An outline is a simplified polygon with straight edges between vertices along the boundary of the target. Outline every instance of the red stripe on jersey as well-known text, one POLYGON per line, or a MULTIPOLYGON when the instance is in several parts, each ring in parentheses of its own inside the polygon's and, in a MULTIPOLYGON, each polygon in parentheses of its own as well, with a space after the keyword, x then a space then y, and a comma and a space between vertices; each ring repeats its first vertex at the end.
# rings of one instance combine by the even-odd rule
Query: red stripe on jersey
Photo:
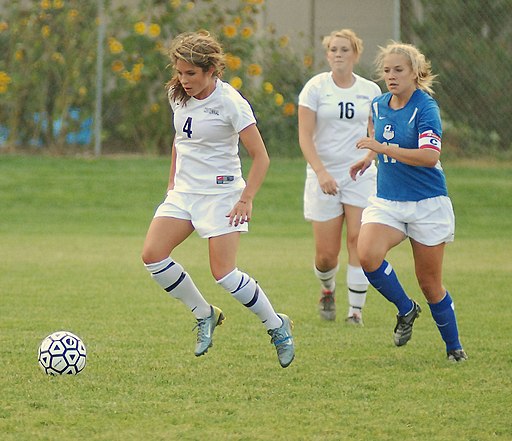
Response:
POLYGON ((441 138, 433 132, 429 131, 430 132, 425 132, 420 134, 419 139, 419 148, 421 149, 426 148, 433 149, 437 151, 441 151, 441 138))

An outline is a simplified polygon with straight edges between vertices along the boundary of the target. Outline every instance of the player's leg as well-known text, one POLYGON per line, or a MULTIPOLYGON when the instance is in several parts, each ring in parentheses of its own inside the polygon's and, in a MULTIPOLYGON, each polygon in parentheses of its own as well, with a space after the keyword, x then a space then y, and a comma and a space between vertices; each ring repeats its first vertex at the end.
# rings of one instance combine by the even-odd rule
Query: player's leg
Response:
POLYGON ((322 318, 328 320, 334 320, 336 315, 335 302, 335 283, 338 270, 338 257, 341 246, 341 231, 343 223, 343 208, 340 198, 340 192, 336 195, 328 195, 323 193, 315 174, 308 174, 306 179, 304 193, 304 216, 306 220, 312 222, 313 233, 315 242, 314 274, 321 284, 319 304, 319 313, 322 318))
POLYGON ((264 291, 252 277, 236 268, 236 256, 238 249, 240 234, 239 232, 231 233, 209 238, 209 254, 211 271, 218 284, 231 293, 233 297, 248 309, 259 317, 262 322, 267 329, 273 329, 281 326, 282 322, 274 310, 264 291))
POLYGON ((276 313, 267 296, 259 284, 249 275, 236 267, 236 256, 238 249, 240 235, 239 231, 209 238, 209 250, 211 271, 218 284, 231 294, 234 298, 259 318, 266 328, 276 348, 279 361, 282 367, 287 367, 292 361, 294 357, 294 346, 291 332, 292 324, 288 316, 276 313))
POLYGON ((452 356, 453 361, 461 361, 467 358, 460 343, 458 329, 453 300, 448 292, 442 284, 442 266, 445 244, 445 242, 435 246, 427 246, 411 239, 417 279, 420 287, 424 295, 428 302, 432 316, 445 343, 448 357, 452 356))
POLYGON ((339 269, 338 258, 341 247, 341 241, 344 216, 340 215, 332 219, 324 221, 313 221, 312 225, 315 244, 315 250, 314 273, 319 282, 321 287, 319 303, 319 312, 321 317, 326 320, 335 320, 336 314, 335 294, 336 284, 336 276, 339 269))
POLYGON ((400 346, 405 345, 410 339, 412 335, 412 326, 421 311, 420 306, 408 296, 401 285, 391 264, 385 260, 386 253, 404 239, 404 233, 398 229, 380 223, 364 223, 361 228, 358 244, 359 257, 366 276, 373 287, 381 293, 386 299, 394 304, 398 308, 397 321, 393 335, 395 345, 400 346))
POLYGON ((349 308, 346 321, 353 324, 362 325, 362 310, 365 304, 369 282, 365 275, 360 263, 357 248, 357 243, 361 225, 361 217, 363 208, 345 204, 344 207, 346 223, 346 243, 348 254, 347 277, 347 281, 349 308))
POLYGON ((183 242, 195 230, 189 220, 166 217, 155 217, 150 224, 143 247, 142 258, 146 268, 150 273, 152 278, 169 294, 182 302, 190 309, 197 319, 208 317, 211 313, 211 307, 201 294, 188 274, 179 263, 173 260, 170 255, 174 248, 183 242))

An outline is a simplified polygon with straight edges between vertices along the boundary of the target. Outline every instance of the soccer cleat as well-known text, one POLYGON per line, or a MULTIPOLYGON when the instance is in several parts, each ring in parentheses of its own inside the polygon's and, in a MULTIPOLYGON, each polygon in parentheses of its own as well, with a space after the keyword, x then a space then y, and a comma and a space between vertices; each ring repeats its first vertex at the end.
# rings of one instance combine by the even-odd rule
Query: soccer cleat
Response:
POLYGON ((293 360, 295 355, 295 351, 293 339, 291 332, 294 323, 284 314, 277 314, 281 319, 283 323, 281 327, 268 330, 268 334, 271 336, 271 343, 275 345, 279 362, 283 368, 285 368, 290 365, 293 360))
POLYGON ((336 317, 335 292, 335 290, 329 291, 331 290, 321 289, 321 295, 319 301, 319 314, 322 319, 330 321, 334 321, 336 317))
POLYGON ((346 318, 345 321, 348 324, 358 326, 364 326, 361 314, 354 313, 346 318))
POLYGON ((415 320, 419 315, 421 311, 420 306, 413 300, 413 308, 407 315, 401 316, 397 314, 397 323, 394 329, 394 342, 396 346, 402 346, 406 344, 411 338, 412 334, 412 330, 413 324, 415 320))
POLYGON ((451 350, 447 352, 447 357, 448 361, 456 363, 465 361, 469 358, 463 349, 457 349, 455 350, 451 350))
POLYGON ((212 338, 215 327, 221 325, 225 319, 223 312, 218 308, 214 306, 210 306, 212 312, 210 316, 205 318, 197 319, 197 324, 193 329, 198 329, 197 338, 197 343, 195 349, 195 356, 199 356, 204 355, 213 344, 212 338))

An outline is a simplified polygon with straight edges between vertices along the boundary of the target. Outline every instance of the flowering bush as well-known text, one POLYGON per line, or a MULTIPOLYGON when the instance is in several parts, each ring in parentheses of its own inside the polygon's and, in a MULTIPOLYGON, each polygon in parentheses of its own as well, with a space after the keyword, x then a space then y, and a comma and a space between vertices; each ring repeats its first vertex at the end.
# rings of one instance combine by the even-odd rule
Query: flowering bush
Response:
MULTIPOLYGON (((290 49, 287 36, 278 36, 274 29, 260 29, 257 18, 264 5, 264 0, 237 0, 223 3, 206 0, 187 1, 175 0, 141 0, 138 7, 122 6, 114 9, 107 0, 108 18, 105 43, 103 109, 103 150, 150 152, 167 152, 172 140, 172 123, 164 85, 172 75, 166 50, 170 41, 181 32, 206 28, 220 40, 226 53, 226 70, 223 77, 251 102, 270 153, 286 154, 286 147, 293 145, 297 154, 296 104, 297 96, 305 81, 312 75, 310 54, 296 54, 290 49)), ((81 131, 94 115, 94 107, 97 29, 96 3, 77 0, 37 0, 28 1, 12 0, 8 13, 0 21, 0 44, 7 49, 0 58, 0 121, 8 121, 4 128, 0 127, 0 149, 4 132, 4 145, 14 146, 45 145, 59 151, 81 138, 68 136, 81 131)))

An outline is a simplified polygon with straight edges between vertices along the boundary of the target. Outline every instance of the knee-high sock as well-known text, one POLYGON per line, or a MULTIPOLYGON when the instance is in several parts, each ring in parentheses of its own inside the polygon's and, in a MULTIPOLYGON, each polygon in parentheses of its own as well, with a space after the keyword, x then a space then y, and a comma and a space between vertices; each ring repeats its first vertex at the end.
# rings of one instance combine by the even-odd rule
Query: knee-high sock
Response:
POLYGON ((449 293, 447 291, 445 297, 439 302, 435 304, 429 304, 432 316, 446 345, 446 350, 448 351, 462 348, 461 344, 459 340, 458 330, 453 301, 449 293))
POLYGON ((350 307, 349 312, 349 316, 355 313, 360 313, 365 304, 368 286, 370 284, 361 267, 355 267, 351 265, 347 265, 347 276, 348 298, 350 307))
POLYGON ((197 288, 187 272, 186 273, 181 265, 170 258, 168 258, 156 263, 145 264, 146 269, 150 272, 152 278, 166 291, 173 297, 181 301, 188 306, 196 318, 204 318, 210 316, 211 312, 211 308, 197 288))
POLYGON ((253 278, 252 278, 237 268, 216 282, 233 295, 233 297, 245 306, 252 312, 258 316, 267 329, 274 329, 282 326, 282 320, 278 317, 265 293, 253 278))
POLYGON ((320 281, 323 289, 330 291, 334 291, 335 285, 336 275, 339 269, 339 265, 325 272, 318 270, 315 264, 314 269, 314 274, 320 281))
POLYGON ((391 265, 385 259, 380 267, 376 271, 370 272, 365 272, 365 274, 372 286, 377 290, 389 301, 393 303, 397 306, 400 315, 405 315, 413 309, 413 301, 408 297, 400 283, 391 265))

